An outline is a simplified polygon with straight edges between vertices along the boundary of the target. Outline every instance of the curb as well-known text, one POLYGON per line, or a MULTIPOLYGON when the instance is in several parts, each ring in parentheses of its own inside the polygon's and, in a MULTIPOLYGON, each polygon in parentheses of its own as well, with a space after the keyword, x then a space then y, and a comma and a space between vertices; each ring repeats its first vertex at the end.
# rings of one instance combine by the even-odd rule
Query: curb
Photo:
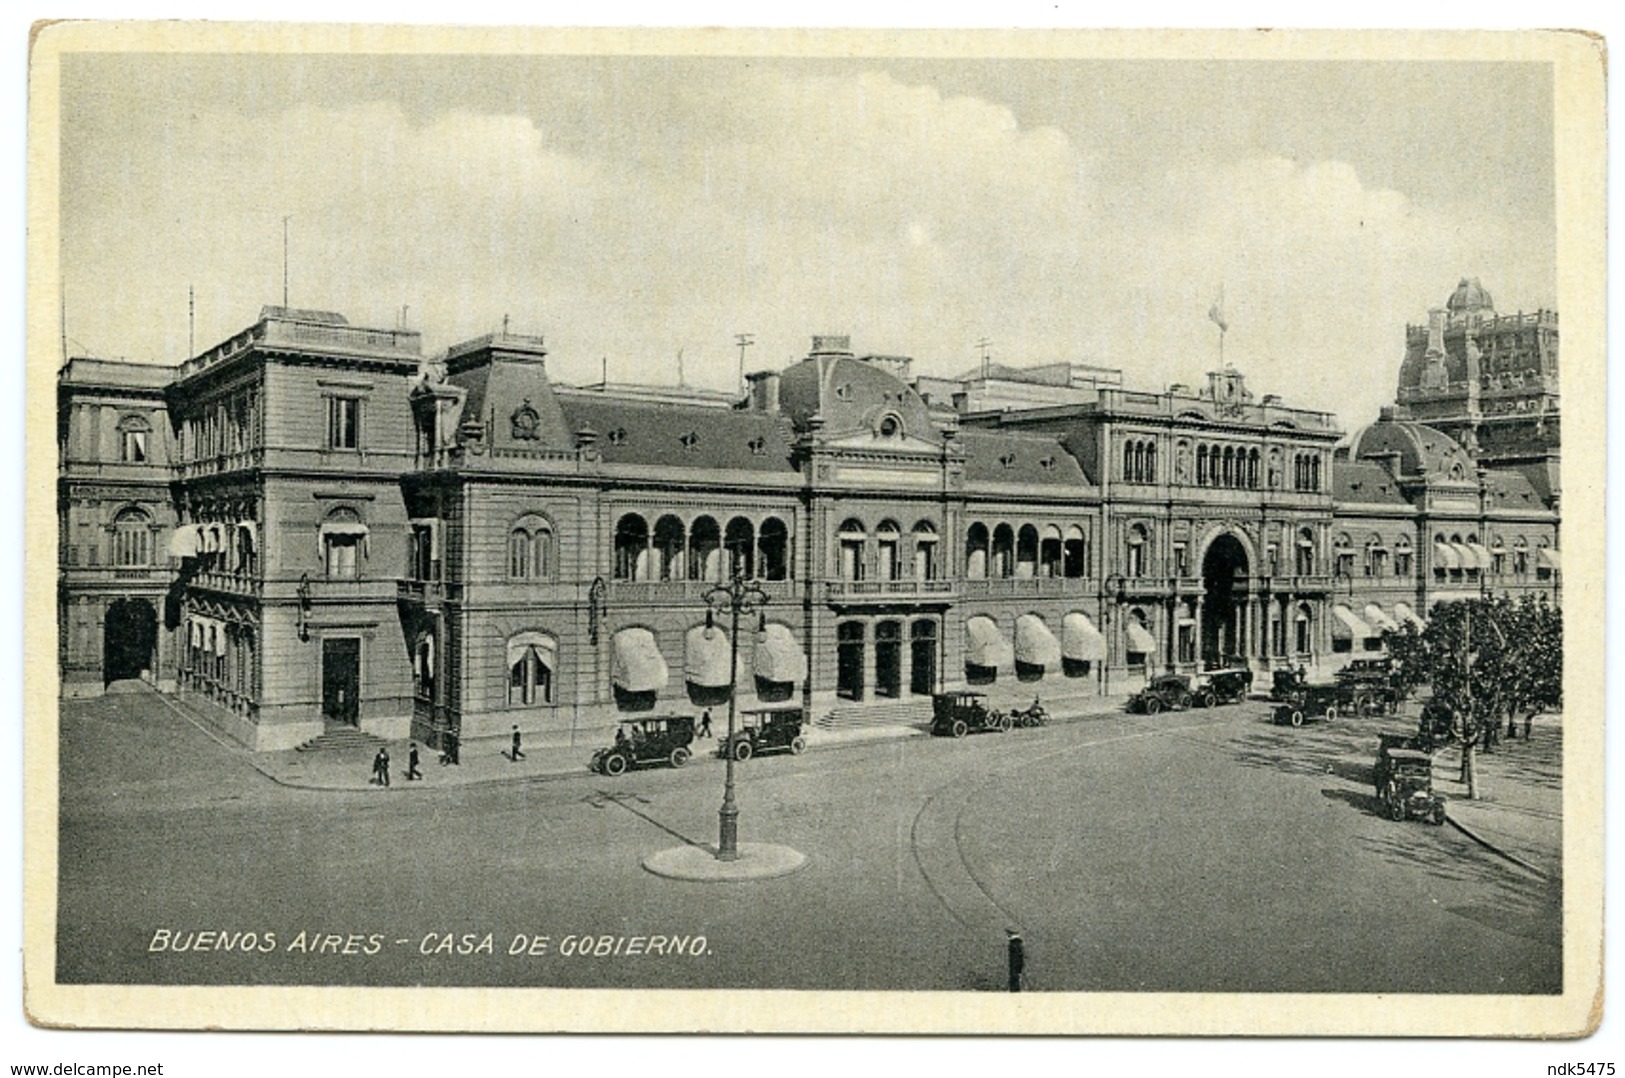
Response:
POLYGON ((1522 858, 1503 849, 1465 825, 1449 812, 1447 803, 1446 816, 1451 826, 1488 851, 1522 868, 1543 880, 1551 881, 1558 878, 1522 858))

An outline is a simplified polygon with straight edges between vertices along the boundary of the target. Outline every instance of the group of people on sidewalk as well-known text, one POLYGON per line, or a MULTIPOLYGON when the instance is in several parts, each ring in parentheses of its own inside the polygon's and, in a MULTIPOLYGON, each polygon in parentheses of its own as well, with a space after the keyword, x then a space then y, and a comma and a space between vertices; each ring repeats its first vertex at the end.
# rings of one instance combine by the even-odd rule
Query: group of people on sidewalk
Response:
MULTIPOLYGON (((390 765, 391 761, 387 746, 380 746, 372 761, 371 785, 386 787, 391 785, 390 765)), ((440 759, 441 766, 460 764, 459 740, 455 731, 448 731, 440 759)), ((407 780, 421 780, 423 776, 420 770, 420 753, 416 742, 412 740, 409 744, 408 766, 405 776, 407 780)), ((510 753, 505 754, 511 763, 527 758, 522 749, 522 734, 516 723, 512 728, 510 753)))

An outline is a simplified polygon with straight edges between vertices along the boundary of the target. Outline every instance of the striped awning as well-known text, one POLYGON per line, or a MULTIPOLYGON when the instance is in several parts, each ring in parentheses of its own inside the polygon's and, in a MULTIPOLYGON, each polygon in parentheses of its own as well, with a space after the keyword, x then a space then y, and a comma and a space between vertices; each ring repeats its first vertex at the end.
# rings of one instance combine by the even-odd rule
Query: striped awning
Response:
POLYGON ((1062 655, 1060 645, 1041 617, 1033 614, 1023 614, 1017 618, 1015 636, 1015 659, 1024 665, 1049 668, 1059 667, 1062 655))
POLYGON ((1158 647, 1155 639, 1147 628, 1135 620, 1131 619, 1126 622, 1126 629, 1130 652, 1136 652, 1151 656, 1158 654, 1158 647))
POLYGON ((1444 543, 1435 543, 1433 547, 1433 564, 1435 568, 1452 569, 1462 569, 1459 552, 1452 545, 1444 543))
POLYGON ((1537 563, 1555 571, 1561 571, 1559 550, 1553 548, 1542 547, 1537 549, 1537 563))
POLYGON ((707 688, 726 688, 735 683, 730 670, 731 645, 728 633, 719 627, 699 625, 688 630, 685 638, 684 675, 688 683, 707 688))
POLYGON ((808 666, 806 656, 787 625, 770 623, 757 636, 753 661, 753 674, 761 680, 778 683, 798 684, 805 680, 808 666))
POLYGON ((192 558, 198 555, 198 531, 195 525, 178 525, 169 537, 168 556, 180 558, 192 558))
POLYGON ((1405 602, 1395 602, 1395 612, 1399 620, 1409 622, 1419 630, 1426 629, 1426 622, 1416 614, 1412 608, 1405 602))
POLYGON ((1399 626, 1379 605, 1373 602, 1366 605, 1363 612, 1365 620, 1377 630, 1398 630, 1399 626))
POLYGON ((646 628, 634 627, 621 630, 615 635, 613 643, 612 680, 616 686, 627 692, 654 692, 665 688, 669 677, 669 671, 652 632, 646 628))
POLYGON ((1339 604, 1333 607, 1334 622, 1332 628, 1334 638, 1348 638, 1362 640, 1377 634, 1346 605, 1339 604))
POLYGON ((1008 666, 1013 660, 1013 650, 994 621, 989 617, 977 615, 968 619, 966 623, 966 634, 965 661, 967 665, 995 668, 1008 666))
POLYGON ((1456 555, 1461 569, 1471 571, 1481 568, 1476 555, 1466 544, 1458 543, 1451 543, 1450 546, 1456 555))
POLYGON ((1080 611, 1066 614, 1062 624, 1062 654, 1065 659, 1082 662, 1103 661, 1106 656, 1106 644, 1105 639, 1088 617, 1080 611))

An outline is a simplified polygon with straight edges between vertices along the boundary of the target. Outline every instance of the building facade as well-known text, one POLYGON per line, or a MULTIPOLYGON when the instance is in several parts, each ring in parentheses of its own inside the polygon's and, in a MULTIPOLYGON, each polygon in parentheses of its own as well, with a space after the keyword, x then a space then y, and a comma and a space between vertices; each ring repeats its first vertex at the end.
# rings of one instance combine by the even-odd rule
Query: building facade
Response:
POLYGON ((736 681, 743 706, 798 702, 827 722, 917 717, 937 690, 970 685, 1005 703, 1126 691, 1162 669, 1196 670, 1211 662, 1337 664, 1379 646, 1380 630, 1467 594, 1558 590, 1558 505, 1517 460, 1488 459, 1398 406, 1347 438, 1334 417, 1255 395, 1233 368, 1157 393, 1124 388, 1120 373, 1056 364, 1026 370, 986 365, 960 379, 914 378, 907 356, 856 354, 845 337, 817 337, 803 361, 751 375, 742 400, 672 388, 555 385, 541 338, 503 332, 463 343, 424 363, 416 333, 351 327, 340 315, 268 307, 254 327, 173 369, 73 360, 61 375, 63 691, 85 693, 133 675, 191 695, 222 731, 260 750, 294 747, 336 724, 428 742, 503 734, 515 725, 545 742, 595 740, 619 717, 723 707, 736 681), (735 576, 755 582, 768 601, 732 642, 705 593, 735 576), (107 643, 120 600, 148 603, 153 631, 107 643), (123 535, 144 519, 148 546, 140 579, 105 570, 108 558, 142 560, 123 535), (128 431, 148 430, 139 461, 120 460, 128 431))

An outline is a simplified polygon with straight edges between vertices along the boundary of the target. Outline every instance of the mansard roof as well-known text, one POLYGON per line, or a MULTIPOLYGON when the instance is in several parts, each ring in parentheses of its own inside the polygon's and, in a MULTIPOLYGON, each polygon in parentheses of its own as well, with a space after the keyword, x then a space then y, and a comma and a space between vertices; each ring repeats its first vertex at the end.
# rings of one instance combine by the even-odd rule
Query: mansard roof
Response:
POLYGON ((779 404, 798 430, 806 430, 816 415, 825 436, 836 437, 858 431, 873 430, 882 413, 895 413, 910 438, 940 445, 942 438, 921 395, 884 367, 844 354, 818 353, 786 369, 780 377, 779 404))
POLYGON ((682 405, 648 401, 627 401, 590 394, 562 393, 557 397, 571 432, 591 428, 604 463, 660 468, 693 468, 780 473, 794 472, 790 457, 793 433, 786 419, 778 414, 727 410, 700 405, 682 405))
POLYGON ((1392 409, 1384 409, 1383 417, 1358 433, 1350 442, 1350 458, 1355 460, 1394 455, 1398 456, 1398 476, 1406 477, 1429 476, 1449 476, 1453 469, 1460 468, 1465 478, 1475 476, 1475 467, 1465 450, 1454 439, 1437 429, 1415 421, 1395 417, 1392 409))
POLYGON ((1077 461, 1057 438, 1034 434, 966 428, 958 436, 965 453, 967 482, 975 483, 1023 484, 1080 488, 1093 488, 1077 461))
POLYGON ((1385 468, 1373 462, 1338 459, 1332 463, 1332 491, 1334 503, 1348 503, 1382 505, 1409 505, 1408 500, 1401 494, 1397 481, 1385 468))

